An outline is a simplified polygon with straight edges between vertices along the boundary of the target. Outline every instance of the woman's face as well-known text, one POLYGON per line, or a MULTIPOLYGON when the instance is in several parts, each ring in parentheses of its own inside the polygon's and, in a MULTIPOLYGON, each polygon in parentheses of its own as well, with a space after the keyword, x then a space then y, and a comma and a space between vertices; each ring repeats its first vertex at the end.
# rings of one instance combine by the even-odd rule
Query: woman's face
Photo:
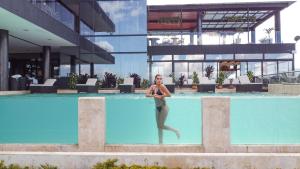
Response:
POLYGON ((156 79, 156 84, 160 85, 161 83, 162 85, 162 77, 161 76, 157 76, 156 79))

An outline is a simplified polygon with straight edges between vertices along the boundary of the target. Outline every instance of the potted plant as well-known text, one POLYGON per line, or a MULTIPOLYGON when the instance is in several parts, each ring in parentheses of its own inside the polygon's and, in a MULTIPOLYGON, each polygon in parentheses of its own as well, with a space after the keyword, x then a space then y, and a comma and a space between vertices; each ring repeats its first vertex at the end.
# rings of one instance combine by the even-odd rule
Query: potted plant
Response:
POLYGON ((237 28, 236 31, 238 34, 236 40, 235 38, 235 43, 238 44, 242 43, 241 42, 240 34, 244 32, 244 29, 240 28, 237 28))
POLYGON ((173 83, 175 82, 175 77, 174 73, 169 74, 169 77, 172 77, 173 83))
POLYGON ((248 71, 247 73, 248 79, 249 77, 250 82, 254 82, 254 75, 252 71, 248 71))
POLYGON ((185 77, 182 73, 181 76, 179 78, 179 87, 182 88, 184 83, 184 79, 185 77))
POLYGON ((220 71, 219 73, 219 77, 218 75, 216 82, 217 84, 217 88, 219 89, 222 89, 222 86, 224 82, 225 78, 225 73, 222 71, 220 71))
POLYGON ((78 90, 76 88, 76 84, 78 84, 79 76, 75 73, 70 73, 66 80, 67 80, 67 85, 66 87, 68 88, 59 89, 58 88, 57 93, 63 94, 70 93, 78 93, 78 90))
POLYGON ((102 79, 102 83, 101 87, 104 88, 114 88, 116 87, 117 79, 116 75, 111 73, 105 72, 104 77, 103 81, 102 79))
POLYGON ((119 77, 117 80, 117 84, 119 87, 119 85, 124 83, 124 78, 119 77))
POLYGON ((265 28, 264 30, 267 35, 267 37, 265 37, 262 41, 265 43, 270 43, 268 44, 272 43, 272 41, 271 34, 274 29, 273 27, 271 28, 265 28))
POLYGON ((134 82, 135 88, 140 88, 141 78, 138 74, 134 73, 130 74, 130 77, 133 78, 134 78, 134 82))
POLYGON ((197 89, 197 84, 199 84, 199 81, 198 74, 194 71, 192 75, 193 84, 192 85, 192 89, 197 89))
POLYGON ((149 87, 150 85, 150 81, 146 79, 143 79, 141 83, 141 88, 145 89, 149 87))
POLYGON ((213 73, 214 69, 215 68, 211 65, 208 65, 205 69, 206 74, 204 75, 207 77, 210 79, 211 79, 211 74, 213 73))

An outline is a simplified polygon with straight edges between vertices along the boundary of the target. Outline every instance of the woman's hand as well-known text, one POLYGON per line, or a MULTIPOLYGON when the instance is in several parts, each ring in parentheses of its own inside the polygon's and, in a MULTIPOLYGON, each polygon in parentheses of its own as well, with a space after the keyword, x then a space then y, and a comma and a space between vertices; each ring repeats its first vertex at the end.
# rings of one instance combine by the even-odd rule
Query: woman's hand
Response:
POLYGON ((163 95, 159 95, 156 94, 154 95, 153 96, 158 99, 163 99, 164 96, 163 95))
POLYGON ((146 97, 154 97, 154 95, 152 93, 154 89, 155 85, 151 85, 151 86, 146 92, 146 97))

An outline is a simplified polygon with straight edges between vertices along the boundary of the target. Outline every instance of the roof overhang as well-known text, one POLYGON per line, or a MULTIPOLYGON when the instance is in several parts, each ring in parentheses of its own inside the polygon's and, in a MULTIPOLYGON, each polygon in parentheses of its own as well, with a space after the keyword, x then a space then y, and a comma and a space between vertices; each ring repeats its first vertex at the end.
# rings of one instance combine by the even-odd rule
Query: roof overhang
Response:
POLYGON ((79 35, 72 30, 31 4, 27 1, 11 0, 0 0, 0 29, 8 30, 9 35, 29 42, 38 46, 74 46, 78 45, 78 37, 79 35))
POLYGON ((275 12, 280 11, 296 1, 275 1, 273 2, 251 2, 229 3, 220 3, 202 4, 180 5, 156 5, 148 6, 148 31, 183 31, 192 32, 197 30, 199 19, 200 21, 200 17, 202 21, 202 31, 234 31, 236 32, 238 28, 240 31, 251 30, 253 29, 275 14, 275 12))

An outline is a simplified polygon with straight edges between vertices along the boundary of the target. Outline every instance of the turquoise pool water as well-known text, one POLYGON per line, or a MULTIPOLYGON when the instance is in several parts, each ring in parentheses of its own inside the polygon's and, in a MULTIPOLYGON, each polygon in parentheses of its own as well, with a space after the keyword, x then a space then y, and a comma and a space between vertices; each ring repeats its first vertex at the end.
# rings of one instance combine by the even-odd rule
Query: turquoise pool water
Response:
MULTIPOLYGON (((158 144, 158 133, 155 116, 155 107, 153 98, 145 98, 144 95, 136 96, 132 96, 128 95, 127 97, 122 96, 114 97, 107 97, 107 119, 106 142, 110 144, 158 144)), ((172 132, 164 130, 164 144, 201 144, 202 128, 202 121, 200 97, 186 96, 174 96, 171 98, 167 98, 166 100, 169 107, 169 112, 165 124, 179 130, 181 135, 180 139, 177 139, 176 135, 172 132)))
POLYGON ((0 96, 0 143, 35 143, 40 144, 44 143, 63 144, 77 144, 77 109, 78 105, 76 97, 68 97, 53 95, 20 95, 18 96, 0 96))
MULTIPOLYGON (((0 96, 0 144, 6 143, 69 144, 77 144, 78 136, 78 126, 77 121, 78 105, 77 101, 78 97, 93 96, 97 96, 106 97, 106 143, 111 144, 158 144, 158 133, 155 119, 154 98, 145 98, 143 94, 71 94, 67 95, 47 94, 32 94, 30 95, 6 96, 0 96)), ((232 144, 300 144, 300 97, 274 96, 266 94, 257 93, 245 94, 198 94, 175 94, 171 98, 167 98, 167 103, 170 109, 165 124, 180 130, 181 138, 177 139, 175 134, 169 131, 164 131, 164 144, 202 144, 202 129, 201 96, 231 96, 231 140, 232 144)))
POLYGON ((300 144, 300 97, 282 97, 235 97, 231 98, 231 143, 234 144, 300 144))

